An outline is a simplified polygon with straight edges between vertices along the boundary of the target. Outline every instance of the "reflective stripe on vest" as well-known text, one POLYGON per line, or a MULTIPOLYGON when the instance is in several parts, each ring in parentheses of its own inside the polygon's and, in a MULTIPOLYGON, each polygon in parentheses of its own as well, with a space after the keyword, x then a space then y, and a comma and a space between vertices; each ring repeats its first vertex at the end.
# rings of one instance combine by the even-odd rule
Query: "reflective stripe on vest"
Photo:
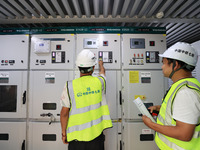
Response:
MULTIPOLYGON (((160 112, 157 119, 157 123, 163 125, 175 126, 176 124, 172 117, 172 109, 173 101, 175 97, 177 92, 180 88, 184 86, 188 86, 200 92, 200 84, 195 78, 192 78, 188 79, 183 79, 173 84, 166 96, 163 100, 162 106, 160 110, 160 112)), ((181 141, 164 135, 159 133, 156 133, 156 135, 155 140, 160 149, 174 149, 176 150, 191 149, 193 150, 200 149, 200 144, 196 144, 200 142, 200 125, 198 125, 195 129, 195 131, 192 140, 188 142, 181 141)))
POLYGON ((68 85, 69 96, 70 94, 71 109, 70 109, 68 125, 67 130, 67 137, 68 141, 76 140, 81 141, 90 141, 100 135, 103 130, 107 128, 112 127, 112 120, 111 122, 108 106, 105 98, 102 98, 102 88, 104 92, 105 87, 105 83, 104 79, 100 77, 100 78, 89 76, 83 76, 85 77, 78 78, 78 80, 69 81, 67 87, 68 85), (79 88, 84 87, 85 89, 86 90, 82 89, 83 93, 77 93, 81 91, 81 90, 77 92, 77 88, 74 86, 79 86, 79 82, 86 81, 88 82, 79 88), (90 102, 87 103, 87 99, 83 98, 91 96, 90 102), (78 99, 84 102, 78 103, 77 99, 78 99), (94 85, 89 87, 85 85, 94 85), (96 87, 99 89, 94 89, 94 87, 96 87), (93 103, 91 106, 91 99, 93 103), (101 86, 104 85, 103 87, 101 86))
POLYGON ((98 77, 97 78, 102 82, 100 83, 105 86, 102 87, 102 91, 106 92, 106 83, 104 78, 100 76, 98 77))

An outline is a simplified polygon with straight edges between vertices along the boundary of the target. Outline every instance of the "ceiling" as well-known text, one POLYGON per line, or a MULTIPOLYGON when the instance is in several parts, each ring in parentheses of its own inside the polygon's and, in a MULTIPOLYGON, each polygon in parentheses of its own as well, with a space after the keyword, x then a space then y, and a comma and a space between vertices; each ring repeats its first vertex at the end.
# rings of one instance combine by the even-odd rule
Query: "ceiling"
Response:
POLYGON ((14 28, 41 27, 86 26, 110 26, 133 27, 165 27, 167 31, 167 45, 168 47, 178 41, 182 41, 190 43, 200 40, 200 0, 0 0, 0 28, 14 28))

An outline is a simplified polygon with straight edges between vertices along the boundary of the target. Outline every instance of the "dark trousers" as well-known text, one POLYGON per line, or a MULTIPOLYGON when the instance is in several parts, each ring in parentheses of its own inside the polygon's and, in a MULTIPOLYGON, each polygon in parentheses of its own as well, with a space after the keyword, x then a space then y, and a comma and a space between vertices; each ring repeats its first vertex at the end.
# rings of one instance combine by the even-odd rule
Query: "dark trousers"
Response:
POLYGON ((68 149, 69 150, 104 150, 104 145, 105 137, 103 133, 102 134, 93 140, 91 141, 86 142, 84 141, 76 141, 76 140, 69 142, 68 149))

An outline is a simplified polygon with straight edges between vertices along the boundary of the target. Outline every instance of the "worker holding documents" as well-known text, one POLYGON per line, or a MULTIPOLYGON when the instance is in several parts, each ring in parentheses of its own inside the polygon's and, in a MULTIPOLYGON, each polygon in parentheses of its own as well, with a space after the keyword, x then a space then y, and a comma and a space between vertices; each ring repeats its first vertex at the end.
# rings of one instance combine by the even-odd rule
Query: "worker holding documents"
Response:
POLYGON ((197 51, 190 45, 186 43, 182 42, 178 42, 169 48, 162 54, 158 55, 163 58, 162 63, 163 61, 162 69, 164 76, 170 78, 174 82, 164 97, 161 106, 153 106, 149 107, 151 113, 154 110, 159 111, 157 122, 158 123, 154 123, 150 118, 145 115, 144 114, 142 118, 145 124, 150 128, 156 131, 155 141, 158 146, 160 150, 180 150, 184 149, 191 150, 200 150, 200 82, 192 76, 192 71, 194 70, 197 63, 198 55, 197 51))

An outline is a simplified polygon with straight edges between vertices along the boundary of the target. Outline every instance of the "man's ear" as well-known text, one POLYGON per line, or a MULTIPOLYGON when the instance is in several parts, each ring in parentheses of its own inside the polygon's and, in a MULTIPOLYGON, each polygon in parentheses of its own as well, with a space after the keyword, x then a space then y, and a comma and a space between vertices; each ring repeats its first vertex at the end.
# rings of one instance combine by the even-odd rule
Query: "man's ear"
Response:
POLYGON ((175 69, 175 71, 181 67, 179 63, 177 62, 179 61, 175 61, 174 71, 175 69))

